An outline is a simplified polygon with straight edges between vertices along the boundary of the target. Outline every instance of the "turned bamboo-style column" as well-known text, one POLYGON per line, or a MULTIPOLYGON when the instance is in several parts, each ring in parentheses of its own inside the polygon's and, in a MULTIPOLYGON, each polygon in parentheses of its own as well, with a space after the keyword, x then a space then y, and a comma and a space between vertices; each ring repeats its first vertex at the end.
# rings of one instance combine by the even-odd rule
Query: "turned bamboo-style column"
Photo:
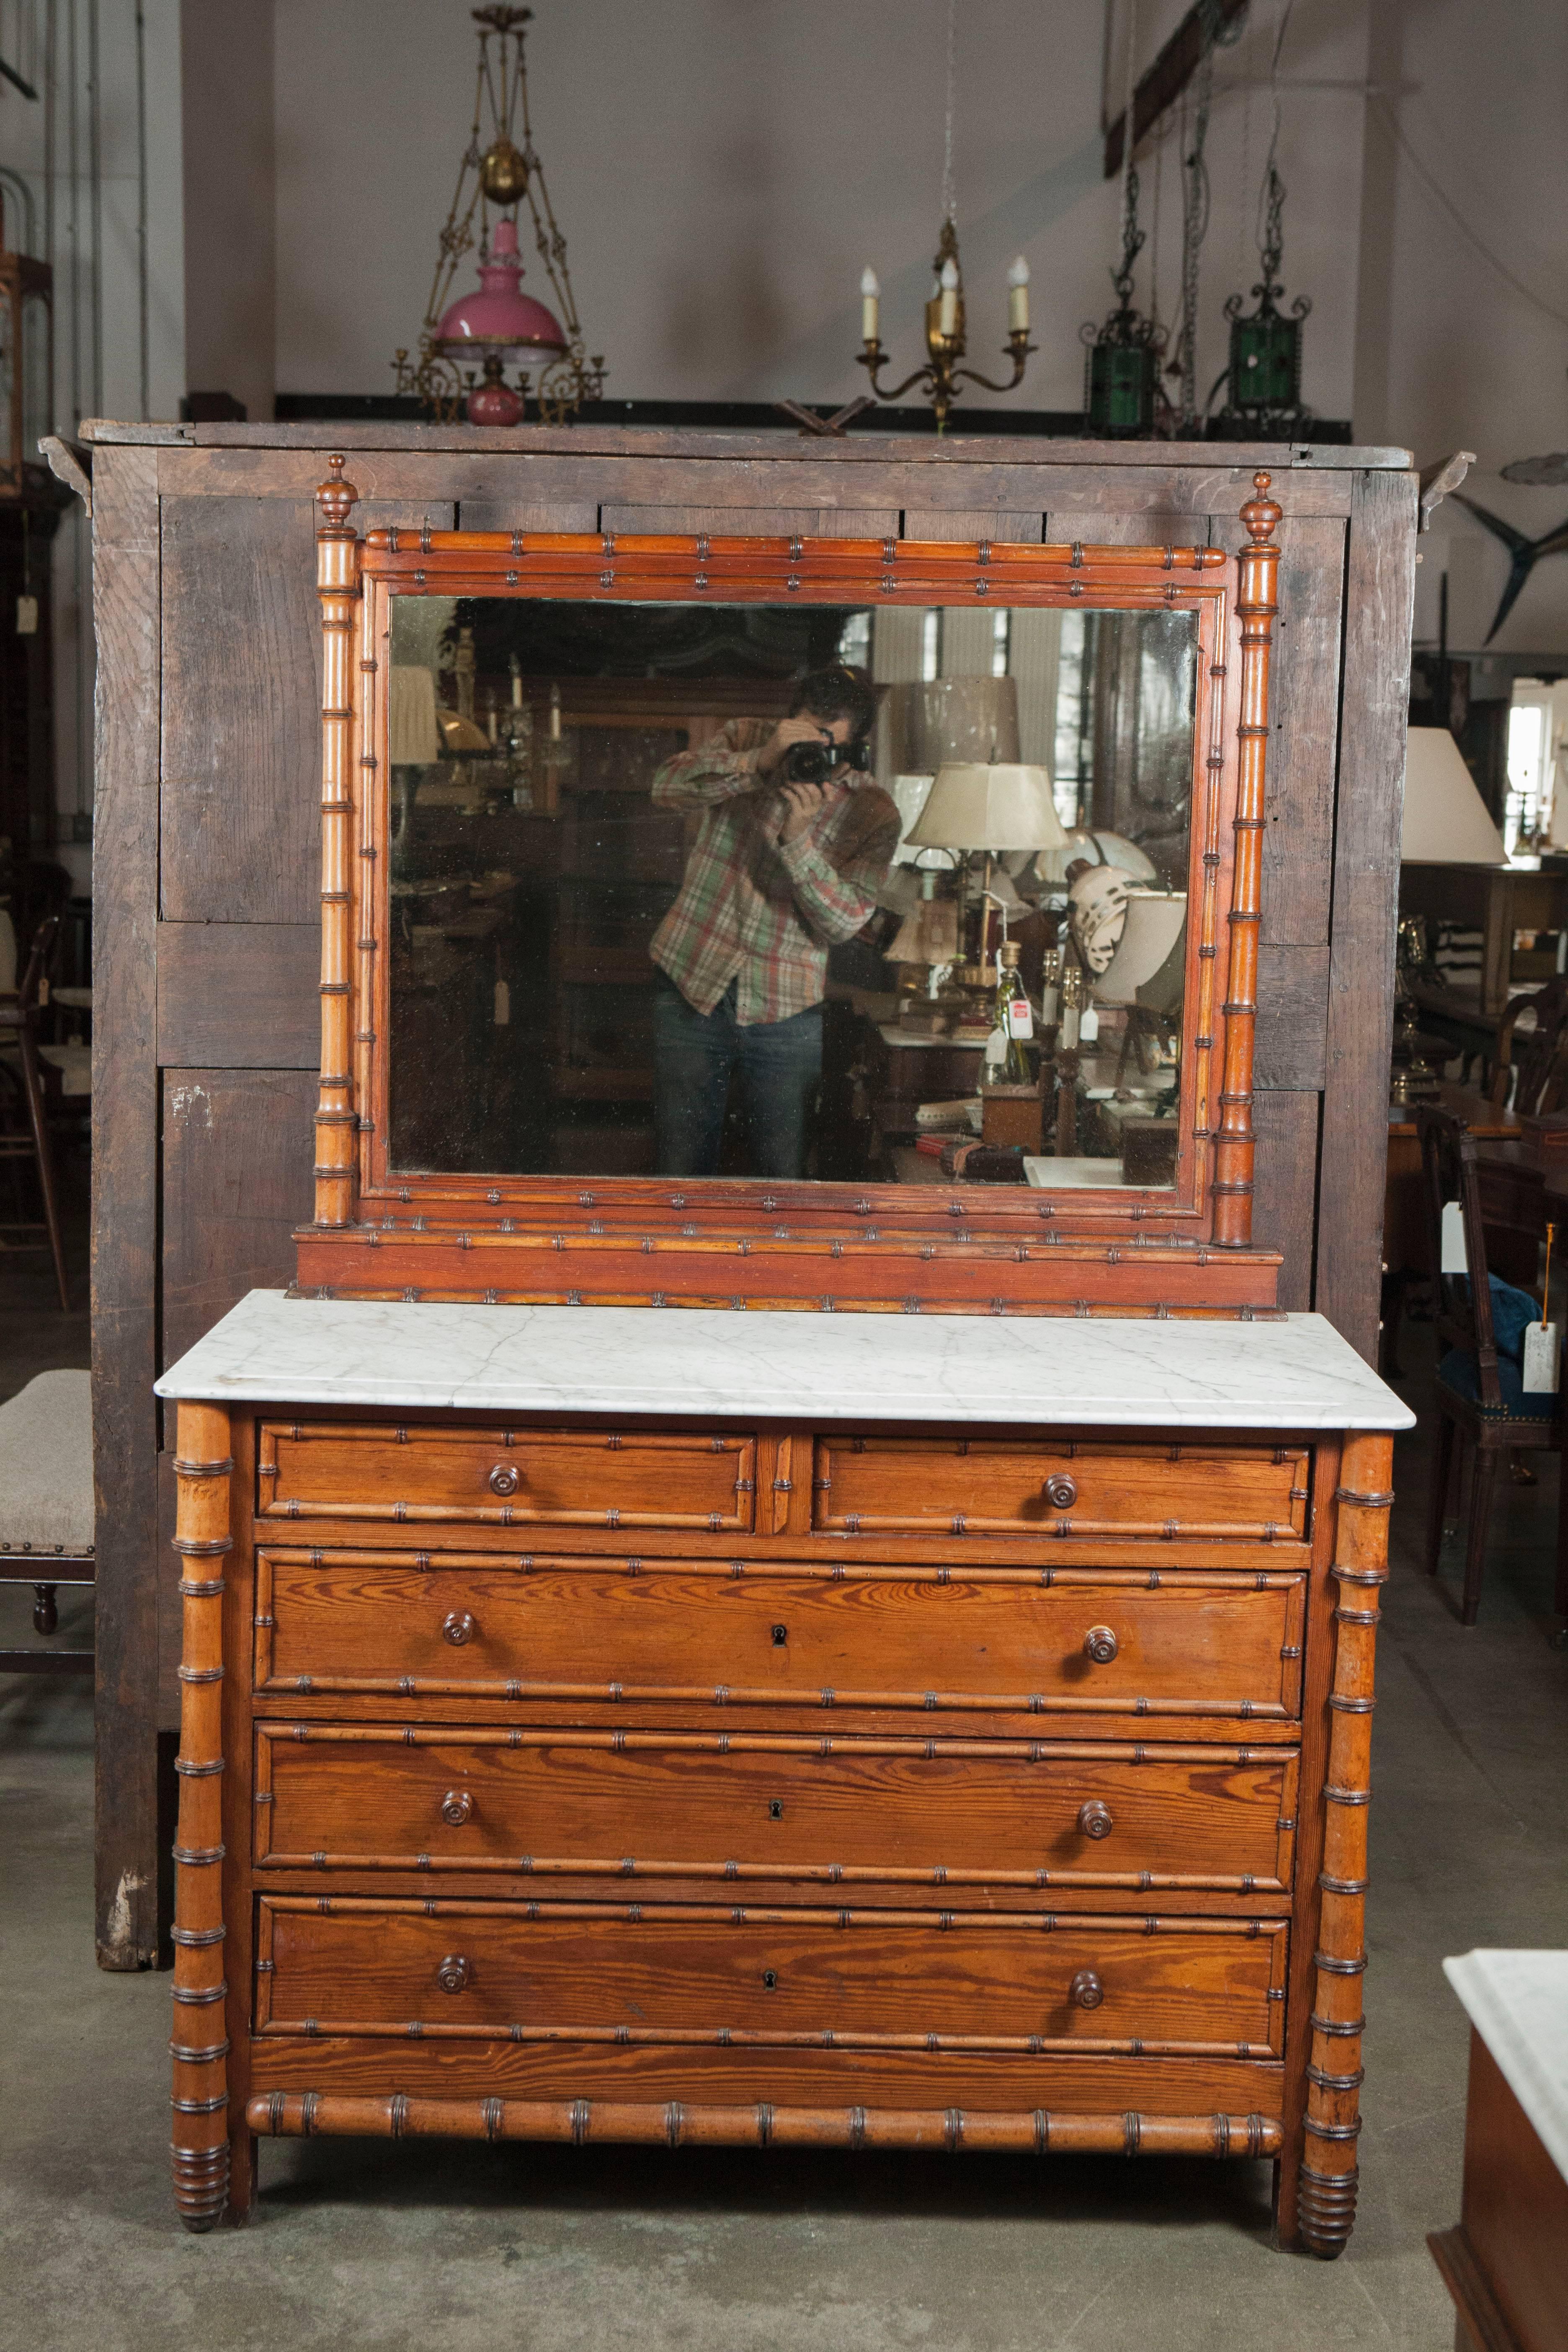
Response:
POLYGON ((359 492, 343 476, 344 457, 329 457, 330 478, 315 493, 326 520, 318 531, 318 583, 323 638, 321 848, 321 1060, 316 1126, 314 1224, 319 1228, 342 1228, 354 1222, 357 1116, 353 1099, 351 965, 352 753, 353 706, 351 656, 359 586, 360 541, 347 520, 359 492))
POLYGON ((1359 2175, 1355 2156, 1362 2078, 1363 1978, 1366 1964, 1364 1922, 1373 1688, 1379 1587, 1385 1581, 1393 1440, 1384 1433, 1348 1437, 1343 1449, 1333 1576, 1340 1587, 1327 1781, 1323 1858, 1319 1882, 1321 1902, 1305 2128, 1306 2147, 1299 2181, 1299 2225, 1302 2242, 1312 2253, 1330 2259, 1342 2252, 1353 2226, 1359 2175))
POLYGON ((1268 496, 1271 477, 1262 470, 1253 477, 1257 496, 1240 509, 1249 540, 1238 557, 1237 614, 1240 623, 1240 648, 1238 787, 1226 998, 1224 1070, 1215 1156, 1213 1240, 1220 1246, 1247 1246, 1251 1240, 1254 1146, 1252 1107, 1261 882, 1261 859, 1272 619, 1277 609, 1278 548, 1271 540, 1283 510, 1268 496))
POLYGON ((200 2232, 215 2226, 226 2204, 229 2175, 224 1955, 222 1778, 222 1561, 230 1548, 229 1422, 226 1408, 186 1401, 178 1407, 176 1552, 181 1556, 184 1622, 181 1722, 174 1928, 172 2157, 176 2202, 185 2227, 200 2232))

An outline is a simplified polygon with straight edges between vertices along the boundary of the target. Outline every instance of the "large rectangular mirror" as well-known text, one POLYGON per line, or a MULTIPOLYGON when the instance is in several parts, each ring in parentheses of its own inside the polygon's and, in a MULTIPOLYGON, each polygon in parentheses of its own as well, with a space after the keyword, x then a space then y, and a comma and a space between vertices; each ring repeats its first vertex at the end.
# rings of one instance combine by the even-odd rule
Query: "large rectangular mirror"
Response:
POLYGON ((1194 604, 1126 607, 683 602, 395 593, 389 598, 385 888, 387 1173, 744 1178, 915 1185, 998 1184, 1168 1192, 1177 1183, 1193 834, 1199 621, 1194 604))

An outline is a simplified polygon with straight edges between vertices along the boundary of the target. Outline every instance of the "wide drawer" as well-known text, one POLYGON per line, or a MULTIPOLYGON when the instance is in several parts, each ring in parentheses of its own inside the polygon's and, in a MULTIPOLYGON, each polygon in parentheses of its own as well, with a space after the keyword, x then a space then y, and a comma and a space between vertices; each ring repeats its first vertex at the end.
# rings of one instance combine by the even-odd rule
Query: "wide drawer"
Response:
POLYGON ((255 1677, 262 1691, 483 1695, 523 1700, 674 1701, 702 1706, 910 1708, 931 1715, 1007 1712, 1280 1718, 1300 1714, 1305 1573, 1230 1573, 859 1567, 529 1557, 523 1560, 266 1548, 258 1551, 255 1677))
POLYGON ((848 1739, 267 1723, 258 1726, 255 1851, 258 1865, 634 1877, 1037 1887, 1110 1886, 1283 1892, 1289 1886, 1298 1766, 1293 1752, 1033 1742, 950 1743, 932 1755, 926 1741, 848 1739))
POLYGON ((1268 2058, 1281 2053, 1288 1935, 1280 1922, 913 1911, 789 1910, 753 1906, 403 1903, 331 1895, 259 1900, 255 2017, 258 2033, 702 2045, 1034 2052, 1069 2050, 1268 2058))
POLYGON ((755 1521, 755 1440, 749 1436, 684 1433, 488 1428, 441 1423, 406 1425, 268 1422, 259 1426, 258 1459, 258 1512, 263 1518, 332 1517, 355 1520, 439 1523, 461 1520, 504 1526, 552 1525, 749 1532, 755 1521))
POLYGON ((1068 1439, 905 1439, 819 1435, 815 1447, 812 1523, 822 1531, 846 1534, 1040 1535, 1061 1538, 1135 1537, 1160 1539, 1300 1539, 1307 1528, 1309 1454, 1300 1447, 1078 1443, 1068 1439))

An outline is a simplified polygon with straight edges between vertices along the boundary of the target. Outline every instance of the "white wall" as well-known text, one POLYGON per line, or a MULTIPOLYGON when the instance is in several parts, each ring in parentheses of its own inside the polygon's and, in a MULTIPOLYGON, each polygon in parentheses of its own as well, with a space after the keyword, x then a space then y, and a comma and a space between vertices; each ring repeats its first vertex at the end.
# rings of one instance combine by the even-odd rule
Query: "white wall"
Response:
MULTIPOLYGON (((1478 453, 1465 492, 1532 540, 1568 518, 1568 487, 1525 488, 1500 480, 1500 467, 1517 457, 1568 448, 1568 10, 1539 4, 1484 7, 1479 0, 1378 0, 1374 12, 1375 71, 1401 86, 1395 140, 1387 106, 1373 109, 1368 162, 1380 201, 1365 229, 1385 254, 1377 300, 1365 308, 1356 414, 1359 433, 1412 443, 1423 464, 1460 446, 1478 453), (1423 176, 1428 174, 1496 260, 1479 251, 1423 176)), ((1440 573, 1449 572, 1451 648, 1474 652, 1489 629, 1509 567, 1503 548, 1451 500, 1437 509, 1417 575, 1416 642, 1436 642, 1440 573)), ((1568 655, 1568 559, 1556 555, 1541 562, 1492 647, 1494 653, 1568 655)))
MULTIPOLYGON (((529 44, 534 131, 563 228, 589 348, 607 355, 610 394, 641 398, 847 399, 866 383, 858 364, 859 272, 870 260, 883 280, 883 341, 911 365, 940 221, 946 8, 939 0, 541 0, 529 44)), ((392 352, 416 342, 470 114, 474 50, 467 0, 277 0, 278 386, 294 392, 390 389, 392 352)), ((1110 310, 1120 192, 1101 177, 1102 10, 1087 0, 960 0, 954 159, 972 356, 1004 372, 1005 268, 1020 248, 1033 267, 1037 354, 1016 404, 1070 409, 1082 400, 1081 322, 1110 310)), ((1289 100, 1280 161, 1290 185, 1286 274, 1316 295, 1306 394, 1321 414, 1349 413, 1363 116, 1358 96, 1313 89, 1289 100)), ((1250 224, 1268 139, 1267 99, 1223 87, 1264 70, 1281 0, 1259 0, 1247 42, 1220 59, 1210 145, 1215 211, 1205 281, 1205 389, 1224 359, 1223 297, 1258 277, 1250 224)), ((1361 0, 1297 0, 1284 70, 1307 78, 1362 77, 1366 29, 1361 0)), ((1180 208, 1173 131, 1163 158, 1161 308, 1174 308, 1180 208)), ((1142 0, 1137 52, 1145 65, 1183 12, 1184 0, 1142 0)))

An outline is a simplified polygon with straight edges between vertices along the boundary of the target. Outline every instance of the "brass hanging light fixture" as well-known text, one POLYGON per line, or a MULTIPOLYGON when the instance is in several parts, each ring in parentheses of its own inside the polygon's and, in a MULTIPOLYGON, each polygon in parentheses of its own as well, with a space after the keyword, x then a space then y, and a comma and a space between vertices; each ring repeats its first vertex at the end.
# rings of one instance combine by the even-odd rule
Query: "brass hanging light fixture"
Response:
POLYGON ((605 371, 602 355, 586 356, 567 266, 565 240, 557 225, 531 129, 523 37, 533 12, 526 6, 488 5, 473 10, 479 47, 473 123, 449 214, 440 234, 437 261, 416 356, 400 349, 394 359, 398 393, 416 394, 436 421, 454 422, 461 408, 476 425, 508 425, 521 422, 531 407, 540 419, 559 424, 601 394, 605 371), (519 224, 525 205, 555 310, 522 292, 519 224), (479 287, 452 299, 458 264, 477 247, 479 287), (505 380, 509 360, 518 370, 515 386, 505 380))

